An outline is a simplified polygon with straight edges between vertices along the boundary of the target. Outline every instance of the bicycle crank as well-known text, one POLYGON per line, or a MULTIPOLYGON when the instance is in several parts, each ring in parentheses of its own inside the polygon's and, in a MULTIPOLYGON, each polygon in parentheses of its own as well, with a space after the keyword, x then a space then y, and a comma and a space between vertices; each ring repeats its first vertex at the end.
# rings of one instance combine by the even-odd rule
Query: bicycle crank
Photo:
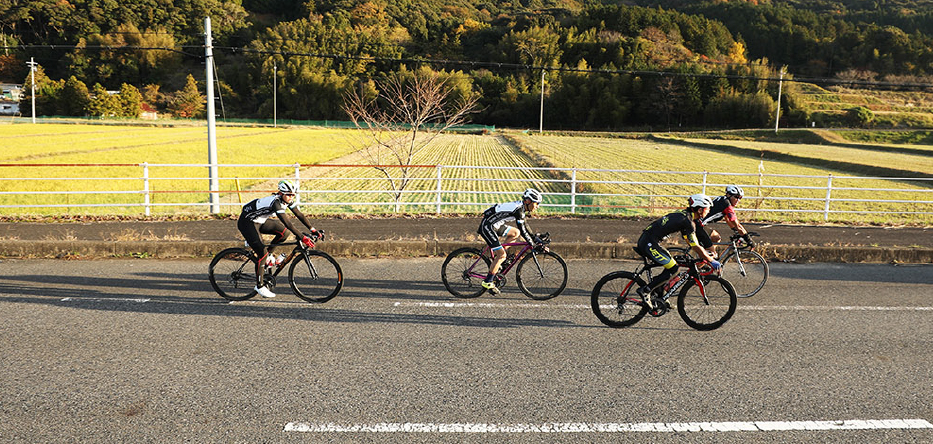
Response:
POLYGON ((508 282, 507 277, 501 274, 497 274, 494 278, 494 282, 497 288, 501 289, 507 285, 508 282))
POLYGON ((671 307, 668 301, 662 301, 655 299, 654 302, 656 307, 648 312, 652 317, 659 317, 665 315, 671 308, 671 307))

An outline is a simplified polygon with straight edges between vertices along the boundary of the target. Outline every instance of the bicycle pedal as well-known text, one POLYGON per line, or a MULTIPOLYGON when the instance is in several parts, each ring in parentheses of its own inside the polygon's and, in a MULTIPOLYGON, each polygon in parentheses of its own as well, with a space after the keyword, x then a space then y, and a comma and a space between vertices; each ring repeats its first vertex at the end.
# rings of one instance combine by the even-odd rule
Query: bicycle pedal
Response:
POLYGON ((671 307, 668 301, 662 301, 655 299, 654 304, 655 308, 654 308, 647 313, 653 317, 659 317, 664 315, 670 311, 671 307))

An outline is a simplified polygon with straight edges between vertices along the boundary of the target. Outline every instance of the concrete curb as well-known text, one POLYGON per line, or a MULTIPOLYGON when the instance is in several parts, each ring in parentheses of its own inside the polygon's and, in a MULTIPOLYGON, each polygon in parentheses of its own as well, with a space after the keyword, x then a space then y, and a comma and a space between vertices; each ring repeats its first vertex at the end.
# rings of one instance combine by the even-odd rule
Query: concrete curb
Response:
MULTIPOLYGON (((80 259, 120 258, 209 258, 223 249, 243 244, 225 241, 105 241, 8 240, 0 242, 0 258, 57 258, 80 259)), ((933 263, 933 249, 852 246, 845 247, 787 245, 765 245, 757 249, 770 261, 805 263, 817 262, 860 263, 901 263, 924 264, 933 263)), ((318 247, 336 257, 429 257, 444 256, 455 249, 463 247, 478 247, 476 242, 436 240, 409 240, 379 241, 368 240, 364 241, 334 241, 321 243, 318 247)), ((552 243, 551 248, 566 259, 636 259, 630 244, 589 242, 591 243, 552 243)))

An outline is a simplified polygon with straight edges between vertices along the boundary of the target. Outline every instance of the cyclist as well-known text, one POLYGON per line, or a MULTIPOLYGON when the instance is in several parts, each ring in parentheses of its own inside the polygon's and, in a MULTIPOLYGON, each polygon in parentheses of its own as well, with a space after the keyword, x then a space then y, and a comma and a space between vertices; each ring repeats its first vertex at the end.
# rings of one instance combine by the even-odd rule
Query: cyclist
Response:
POLYGON ((653 289, 658 288, 675 274, 678 266, 669 253, 661 244, 668 236, 676 232, 680 232, 698 256, 710 262, 714 269, 720 268, 719 262, 714 259, 707 250, 700 245, 695 232, 703 230, 698 221, 706 217, 712 205, 712 199, 704 194, 694 194, 688 198, 688 207, 682 210, 668 214, 652 223, 645 228, 637 243, 636 251, 642 256, 664 267, 663 271, 656 276, 645 286, 636 290, 650 309, 654 309, 655 305, 651 294, 653 289))
POLYGON ((267 298, 275 297, 274 293, 263 284, 264 267, 276 265, 283 258, 276 260, 273 253, 274 245, 270 245, 267 253, 260 234, 270 234, 275 236, 271 243, 276 244, 283 242, 288 236, 286 230, 290 231, 309 247, 313 246, 311 239, 305 236, 285 217, 286 209, 290 209, 293 213, 312 233, 316 232, 306 217, 299 209, 298 187, 290 181, 284 179, 278 183, 278 192, 269 196, 252 200, 244 206, 237 222, 237 227, 258 258, 256 266, 256 280, 257 284, 254 290, 260 295, 267 298), (277 220, 269 217, 276 216, 277 220))
MULTIPOLYGON (((704 226, 717 221, 724 219, 729 227, 735 232, 740 233, 747 244, 754 247, 754 243, 749 236, 747 231, 738 220, 736 215, 735 208, 740 200, 744 197, 744 192, 739 186, 733 185, 728 185, 725 190, 726 194, 713 199, 711 208, 708 215, 699 221, 704 226)), ((697 237, 700 243, 703 247, 708 249, 712 248, 715 255, 715 243, 721 241, 721 235, 713 228, 708 234, 705 230, 701 229, 697 231, 697 237)))
POLYGON ((495 286, 493 279, 498 272, 507 255, 506 251, 499 239, 500 236, 505 236, 504 243, 514 242, 520 234, 528 242, 536 246, 541 244, 541 240, 530 233, 525 222, 526 214, 533 212, 542 201, 542 194, 537 190, 530 188, 524 191, 521 201, 517 201, 497 204, 484 211, 482 220, 477 232, 485 241, 494 255, 488 273, 481 286, 494 294, 499 293, 499 289, 495 286), (517 228, 506 225, 514 220, 517 228))

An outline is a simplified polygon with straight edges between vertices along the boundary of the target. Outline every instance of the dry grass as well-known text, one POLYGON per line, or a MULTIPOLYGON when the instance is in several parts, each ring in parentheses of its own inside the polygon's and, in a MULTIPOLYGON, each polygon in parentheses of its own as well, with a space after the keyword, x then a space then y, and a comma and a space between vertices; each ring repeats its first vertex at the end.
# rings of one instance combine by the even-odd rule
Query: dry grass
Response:
POLYGON ((166 234, 162 236, 155 235, 150 229, 145 232, 141 232, 130 229, 125 229, 119 233, 111 234, 107 239, 111 241, 187 241, 191 239, 184 233, 180 234, 175 229, 171 230, 166 234))

